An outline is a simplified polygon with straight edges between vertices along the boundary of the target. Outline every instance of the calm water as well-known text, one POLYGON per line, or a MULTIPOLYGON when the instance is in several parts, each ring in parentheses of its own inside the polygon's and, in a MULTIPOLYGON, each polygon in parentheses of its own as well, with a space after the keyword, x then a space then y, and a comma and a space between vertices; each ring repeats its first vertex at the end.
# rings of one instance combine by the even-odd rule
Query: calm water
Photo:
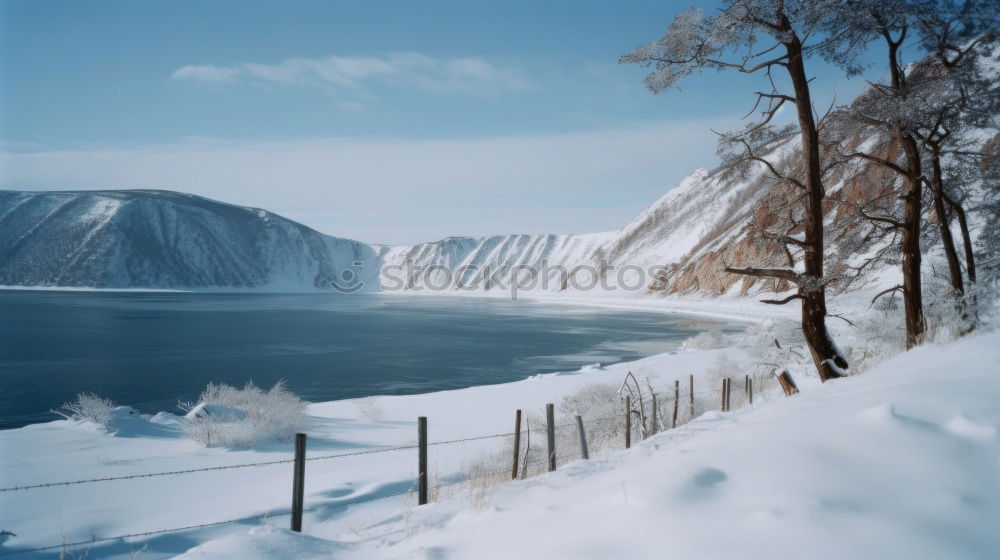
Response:
POLYGON ((241 385, 250 380, 267 387, 282 378, 300 397, 313 402, 379 394, 408 394, 518 380, 537 373, 575 369, 584 364, 635 359, 675 348, 685 337, 718 324, 683 316, 500 300, 432 297, 239 294, 98 293, 0 290, 0 429, 53 419, 50 411, 81 391, 90 391, 147 412, 175 411, 178 399, 193 400, 208 381, 241 385))

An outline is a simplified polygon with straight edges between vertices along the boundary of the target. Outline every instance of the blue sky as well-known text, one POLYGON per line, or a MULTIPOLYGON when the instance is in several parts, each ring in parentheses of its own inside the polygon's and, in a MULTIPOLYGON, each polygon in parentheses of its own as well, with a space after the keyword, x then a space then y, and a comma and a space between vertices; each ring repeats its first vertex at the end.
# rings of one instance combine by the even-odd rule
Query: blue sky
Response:
MULTIPOLYGON (((653 96, 642 86, 643 68, 617 65, 619 55, 661 36, 675 13, 691 2, 506 1, 368 2, 296 1, 91 1, 6 0, 0 4, 0 135, 3 149, 0 186, 7 188, 169 188, 270 209, 329 233, 378 242, 406 243, 463 234, 600 231, 620 227, 694 168, 714 165, 714 135, 707 129, 735 127, 748 108, 759 78, 730 74, 698 76, 683 83, 683 91, 653 96)), ((844 96, 858 90, 835 70, 814 63, 817 89, 839 88, 844 96)))

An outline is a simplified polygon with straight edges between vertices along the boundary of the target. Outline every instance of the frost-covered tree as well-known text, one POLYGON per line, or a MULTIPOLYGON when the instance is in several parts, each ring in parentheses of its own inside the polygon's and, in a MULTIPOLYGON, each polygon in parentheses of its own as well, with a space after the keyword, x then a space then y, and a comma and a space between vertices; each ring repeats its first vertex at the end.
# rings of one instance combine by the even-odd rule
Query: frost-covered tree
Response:
POLYGON ((1000 283, 1000 252, 996 251, 1000 244, 1000 227, 995 227, 1000 221, 1000 133, 986 143, 982 151, 984 157, 979 160, 978 166, 975 170, 984 184, 983 190, 985 198, 979 209, 983 216, 983 223, 989 224, 977 239, 979 259, 986 281, 992 284, 1000 283))
POLYGON ((764 167, 775 179, 795 190, 799 209, 795 231, 780 235, 779 242, 800 252, 801 267, 765 268, 726 268, 726 272, 783 281, 797 288, 793 296, 768 303, 783 304, 800 299, 802 312, 801 327, 822 381, 841 376, 848 363, 838 350, 827 329, 826 280, 824 273, 823 169, 817 117, 814 110, 805 59, 818 50, 828 48, 829 38, 818 39, 835 2, 817 2, 774 0, 727 0, 720 11, 707 18, 697 7, 679 13, 661 39, 639 47, 621 58, 621 62, 649 65, 653 68, 645 83, 654 94, 673 88, 688 75, 705 70, 725 70, 764 75, 770 88, 756 93, 758 106, 765 105, 761 121, 737 133, 723 135, 723 143, 742 154, 743 159, 764 167), (792 173, 784 173, 760 151, 788 132, 770 127, 775 115, 786 103, 795 106, 802 160, 792 173), (779 91, 775 78, 787 79, 791 91, 779 91))
POLYGON ((975 66, 975 56, 965 56, 976 48, 996 20, 981 0, 952 1, 904 0, 848 0, 838 4, 826 30, 835 41, 823 55, 843 67, 850 76, 861 72, 858 54, 873 42, 884 44, 888 79, 883 83, 874 83, 865 93, 838 113, 842 138, 865 136, 882 139, 865 148, 844 155, 876 163, 893 172, 898 179, 897 195, 900 208, 885 204, 881 212, 869 213, 859 207, 862 216, 878 224, 898 242, 903 283, 885 292, 902 290, 908 348, 921 343, 927 330, 921 281, 923 206, 923 186, 929 184, 942 245, 947 257, 952 284, 957 294, 964 293, 957 251, 950 231, 946 201, 966 220, 957 196, 948 196, 944 186, 942 157, 949 145, 967 138, 961 131, 981 123, 970 110, 969 95, 987 91, 975 66), (919 62, 906 65, 901 56, 908 39, 919 62))
MULTIPOLYGON (((1000 89, 981 63, 986 57, 975 48, 957 51, 972 54, 950 63, 942 63, 935 57, 928 63, 917 94, 918 123, 916 133, 924 148, 928 163, 925 173, 940 242, 948 267, 948 276, 955 305, 967 324, 966 332, 974 328, 976 321, 976 265, 965 207, 966 201, 975 197, 972 185, 989 186, 990 182, 967 171, 980 169, 985 162, 982 142, 979 132, 993 128, 1000 106, 1000 89), (957 244, 952 233, 952 214, 957 218, 964 248, 965 266, 964 274, 957 244)), ((995 40, 978 43, 992 51, 995 40)))
POLYGON ((921 275, 922 254, 920 244, 923 181, 922 156, 911 113, 913 90, 909 87, 907 69, 901 58, 902 48, 911 31, 918 8, 916 3, 903 0, 845 0, 834 7, 835 18, 827 20, 826 32, 839 39, 834 48, 823 53, 830 61, 840 64, 850 75, 860 73, 862 68, 857 62, 859 53, 874 41, 881 41, 886 47, 886 63, 889 77, 886 83, 873 83, 866 92, 840 111, 837 119, 842 123, 853 123, 855 128, 849 129, 844 136, 878 136, 883 134, 891 141, 879 142, 869 149, 846 153, 845 157, 863 159, 880 165, 894 172, 901 180, 898 196, 902 204, 901 216, 862 213, 866 218, 899 232, 899 244, 902 268, 902 284, 888 291, 902 290, 908 348, 923 342, 927 329, 922 300, 921 275))
POLYGON ((966 277, 971 285, 976 282, 976 269, 970 232, 963 199, 968 197, 967 186, 978 183, 987 187, 988 181, 970 175, 966 170, 981 167, 984 154, 979 131, 996 129, 1000 103, 1000 87, 996 70, 989 67, 995 63, 1000 45, 1000 16, 993 2, 978 0, 937 2, 934 10, 922 10, 915 19, 921 46, 930 55, 922 64, 914 98, 916 131, 927 153, 930 165, 927 181, 931 188, 933 205, 943 248, 948 264, 950 285, 964 307, 966 291, 958 252, 951 230, 951 213, 957 216, 964 247, 966 277), (949 181, 948 177, 961 179, 949 181))

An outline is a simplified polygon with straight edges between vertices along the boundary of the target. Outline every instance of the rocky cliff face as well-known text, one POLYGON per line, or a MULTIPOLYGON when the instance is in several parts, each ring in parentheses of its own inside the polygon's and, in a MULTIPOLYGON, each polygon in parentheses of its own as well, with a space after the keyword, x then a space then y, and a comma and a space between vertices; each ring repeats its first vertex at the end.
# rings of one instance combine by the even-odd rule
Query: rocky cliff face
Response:
MULTIPOLYGON (((649 291, 666 294, 695 293, 706 295, 782 292, 790 288, 785 282, 726 273, 724 267, 794 267, 783 247, 763 234, 797 208, 797 193, 789 186, 777 184, 762 166, 748 173, 722 167, 711 172, 697 171, 621 232, 619 242, 608 245, 607 254, 639 255, 643 258, 660 258, 667 272, 650 284, 649 291), (678 227, 669 224, 674 216, 683 216, 678 227)), ((877 164, 862 162, 848 162, 833 169, 825 179, 828 200, 825 204, 827 274, 841 274, 877 244, 876 240, 866 238, 857 216, 856 206, 884 196, 899 178, 877 164)), ((798 157, 798 138, 794 136, 776 145, 767 157, 783 173, 794 174, 798 157)), ((849 148, 857 148, 874 139, 859 139, 849 148)))

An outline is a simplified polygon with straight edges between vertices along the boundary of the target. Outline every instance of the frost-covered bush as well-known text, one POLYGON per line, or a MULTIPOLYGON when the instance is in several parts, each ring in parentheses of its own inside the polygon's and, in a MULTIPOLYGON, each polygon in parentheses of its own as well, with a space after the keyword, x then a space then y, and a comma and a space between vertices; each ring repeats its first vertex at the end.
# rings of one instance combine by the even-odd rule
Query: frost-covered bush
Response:
POLYGON ((207 447, 249 447, 270 439, 289 439, 304 426, 306 403, 285 388, 284 384, 280 381, 267 391, 255 386, 251 380, 241 389, 224 384, 210 383, 199 397, 196 403, 180 403, 180 407, 187 412, 184 423, 185 431, 191 439, 207 447))
MULTIPOLYGON (((625 427, 623 402, 616 385, 597 383, 593 383, 585 386, 571 394, 564 396, 558 407, 561 417, 571 421, 577 414, 583 418, 588 442, 588 448, 592 453, 608 447, 623 437, 625 427)), ((574 425, 572 430, 565 430, 565 434, 557 433, 557 438, 561 435, 565 435, 567 444, 574 449, 579 445, 573 438, 579 438, 574 425)))
POLYGON ((65 403, 53 412, 69 420, 88 421, 103 427, 107 427, 111 424, 112 412, 118 405, 113 401, 88 392, 81 392, 76 396, 75 400, 65 403))
POLYGON ((936 342, 948 342, 984 327, 989 329, 996 316, 993 295, 995 291, 982 288, 981 284, 967 283, 964 287, 966 293, 959 295, 954 292, 949 279, 942 277, 940 272, 925 279, 923 292, 925 317, 928 328, 928 340, 936 342))
POLYGON ((709 350, 727 347, 730 343, 726 335, 719 329, 712 329, 710 330, 701 332, 683 341, 679 348, 682 350, 709 350))
POLYGON ((877 299, 871 306, 870 310, 855 321, 860 332, 864 333, 864 347, 858 351, 849 372, 854 375, 864 373, 882 362, 906 349, 906 336, 904 319, 900 296, 896 294, 890 294, 877 299))

